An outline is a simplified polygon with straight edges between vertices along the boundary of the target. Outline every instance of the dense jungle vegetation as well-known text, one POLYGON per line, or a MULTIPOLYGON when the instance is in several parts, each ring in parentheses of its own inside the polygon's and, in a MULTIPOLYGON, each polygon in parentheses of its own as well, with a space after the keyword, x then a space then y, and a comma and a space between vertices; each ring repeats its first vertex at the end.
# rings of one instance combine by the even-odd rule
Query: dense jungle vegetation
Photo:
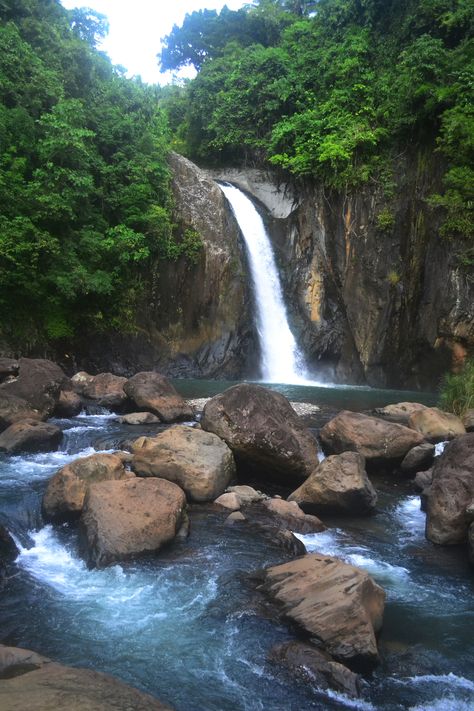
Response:
MULTIPOLYGON (((429 197, 431 208, 440 212, 442 237, 458 241, 461 260, 468 266, 473 264, 474 146, 474 3, 470 0, 278 0, 262 0, 237 11, 198 11, 187 16, 181 28, 175 26, 165 42, 160 58, 163 71, 193 64, 199 74, 184 87, 168 87, 164 99, 177 149, 198 162, 212 164, 267 161, 299 177, 309 176, 331 189, 349 189, 367 185, 383 185, 388 200, 394 189, 394 164, 399 156, 437 152, 443 174, 442 189, 429 197)), ((380 218, 392 219, 388 209, 380 218)))

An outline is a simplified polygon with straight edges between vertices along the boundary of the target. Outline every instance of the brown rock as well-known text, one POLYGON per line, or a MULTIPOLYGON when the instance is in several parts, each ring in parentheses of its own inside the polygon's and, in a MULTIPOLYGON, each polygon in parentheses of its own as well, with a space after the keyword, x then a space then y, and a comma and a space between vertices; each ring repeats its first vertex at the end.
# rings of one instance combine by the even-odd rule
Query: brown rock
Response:
POLYGON ((72 389, 79 395, 83 395, 86 387, 91 384, 95 376, 92 375, 84 371, 80 371, 73 376, 70 381, 72 389))
POLYGON ((95 454, 90 456, 77 459, 59 470, 49 481, 42 503, 43 514, 47 520, 60 521, 66 521, 79 517, 82 511, 87 490, 92 484, 109 480, 119 480, 133 477, 133 475, 125 470, 123 459, 121 456, 113 454, 95 454))
POLYGON ((403 402, 395 404, 391 404, 381 408, 376 408, 373 413, 378 417, 380 417, 389 421, 408 426, 408 420, 413 413, 420 410, 426 409, 425 405, 419 403, 409 402, 403 402))
POLYGON ((58 402, 57 402, 53 413, 55 417, 64 418, 71 418, 77 416, 81 411, 83 407, 83 402, 80 396, 72 390, 61 390, 59 396, 58 402))
POLYGON ((327 457, 313 472, 301 486, 288 497, 288 501, 296 502, 306 510, 325 511, 348 513, 353 515, 371 513, 377 504, 377 494, 366 474, 364 457, 356 452, 344 452, 344 453, 327 457))
POLYGON ((63 434, 60 428, 53 424, 39 421, 35 419, 29 419, 20 422, 16 422, 9 427, 0 434, 0 451, 4 451, 10 454, 22 452, 31 452, 50 451, 56 449, 62 439, 63 434))
POLYGON ((215 499, 214 503, 230 510, 234 512, 240 510, 241 504, 239 497, 234 492, 228 492, 230 493, 225 493, 215 499))
POLYGON ((241 506, 244 505, 244 506, 268 498, 267 496, 256 490, 252 487, 247 485, 237 485, 233 486, 229 486, 226 491, 230 493, 234 493, 237 496, 241 506))
POLYGON ((466 432, 473 432, 474 430, 474 409, 469 409, 463 414, 462 421, 465 428, 466 432))
POLYGON ((60 389, 68 382, 63 370, 56 364, 49 360, 20 358, 19 363, 19 375, 14 381, 5 383, 0 386, 0 392, 12 395, 24 400, 34 409, 39 411, 43 417, 50 417, 59 398, 60 389))
POLYGON ((106 481, 92 485, 87 492, 80 522, 82 539, 86 552, 87 561, 90 566, 103 567, 116 561, 136 556, 144 553, 155 552, 175 538, 183 522, 186 506, 186 498, 184 492, 175 484, 166 480, 156 478, 136 479, 121 481, 106 481))
POLYGON ((156 711, 171 711, 170 707, 164 705, 152 697, 137 690, 110 676, 90 670, 63 666, 29 650, 0 646, 0 708, 4 711, 51 711, 55 710, 82 711, 156 711))
POLYGON ((156 424, 160 423, 160 419, 152 413, 148 412, 137 412, 135 413, 129 413, 118 418, 118 421, 123 424, 131 425, 156 424))
POLYGON ((35 419, 39 420, 43 419, 44 415, 40 411, 33 408, 24 400, 8 393, 3 391, 0 387, 0 432, 16 422, 35 419))
POLYGON ((426 408, 426 409, 415 412, 409 417, 409 427, 421 433, 425 438, 431 442, 439 442, 452 439, 460 435, 465 434, 466 430, 461 420, 456 415, 445 412, 437 408, 426 408))
POLYGON ((402 461, 401 466, 401 470, 407 473, 420 472, 430 468, 433 463, 435 455, 435 446, 427 442, 412 448, 406 455, 402 461))
POLYGON ((114 375, 110 373, 102 373, 93 377, 91 381, 85 383, 82 389, 83 396, 95 401, 100 406, 112 409, 122 409, 126 403, 127 399, 127 395, 124 391, 124 386, 127 382, 126 378, 114 375))
POLYGON ((185 491, 188 499, 198 502, 212 501, 222 493, 235 475, 235 463, 231 450, 220 438, 213 434, 184 425, 177 425, 166 430, 150 440, 149 445, 135 452, 132 462, 132 469, 140 476, 152 476, 164 478, 177 484, 185 491))
POLYGON ((279 527, 283 527, 297 533, 306 534, 324 531, 326 527, 316 516, 305 514, 296 502, 290 502, 274 498, 276 499, 267 499, 260 504, 271 516, 273 520, 279 527))
POLYGON ((247 521, 246 517, 239 511, 234 511, 227 517, 225 521, 225 525, 233 525, 237 523, 242 523, 247 521))
POLYGON ((426 535, 428 539, 438 544, 447 545, 466 543, 470 521, 467 510, 474 498, 474 432, 458 437, 448 444, 434 465, 432 482, 427 501, 426 535))
POLYGON ((426 488, 431 486, 432 481, 433 471, 431 467, 430 469, 418 472, 414 479, 414 484, 416 489, 423 492, 426 488))
POLYGON ((205 406, 201 422, 202 428, 217 435, 227 443, 236 457, 236 461, 244 466, 251 465, 259 475, 295 483, 304 480, 318 463, 317 454, 317 444, 310 431, 303 427, 288 400, 280 394, 255 384, 240 384, 232 387, 213 398, 205 406))
POLYGON ((137 408, 150 411, 157 415, 163 422, 171 422, 179 420, 194 420, 194 413, 192 409, 173 387, 166 377, 156 372, 141 372, 129 379, 124 389, 137 408))
POLYGON ((272 649, 270 655, 271 660, 285 665, 296 677, 321 689, 332 689, 352 697, 360 697, 359 676, 343 665, 334 661, 330 655, 313 646, 297 641, 291 641, 272 649))
POLYGON ((410 449, 424 442, 422 435, 407 427, 358 413, 347 411, 342 411, 322 428, 320 435, 321 440, 326 451, 337 454, 346 451, 355 451, 362 455, 366 460, 367 465, 374 465, 383 464, 392 465, 401 461, 410 449))
POLYGON ((294 622, 319 641, 325 650, 337 659, 354 668, 370 668, 379 660, 375 634, 382 626, 385 593, 367 573, 332 557, 316 554, 308 554, 296 560, 266 569, 262 590, 281 605, 284 616, 294 622))

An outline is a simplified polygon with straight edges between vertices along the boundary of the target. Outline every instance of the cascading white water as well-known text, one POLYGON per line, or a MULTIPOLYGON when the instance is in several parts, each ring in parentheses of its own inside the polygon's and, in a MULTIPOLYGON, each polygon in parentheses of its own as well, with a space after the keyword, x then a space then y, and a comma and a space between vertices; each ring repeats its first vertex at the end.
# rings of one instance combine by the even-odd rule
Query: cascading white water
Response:
POLYGON ((251 276, 255 292, 257 315, 257 327, 260 339, 262 379, 267 382, 284 383, 301 383, 307 381, 303 358, 298 348, 294 337, 289 326, 279 277, 270 241, 261 217, 252 202, 237 188, 229 184, 219 184, 229 202, 239 225, 247 247, 251 276))

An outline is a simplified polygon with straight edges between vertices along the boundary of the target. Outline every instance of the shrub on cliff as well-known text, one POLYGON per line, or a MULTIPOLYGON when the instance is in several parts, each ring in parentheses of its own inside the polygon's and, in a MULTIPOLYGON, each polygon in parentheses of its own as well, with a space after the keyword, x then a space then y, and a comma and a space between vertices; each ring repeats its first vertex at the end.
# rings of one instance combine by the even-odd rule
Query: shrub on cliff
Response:
POLYGON ((442 409, 452 412, 461 417, 468 409, 474 408, 474 359, 469 359, 465 364, 461 372, 454 374, 452 373, 445 376, 442 383, 440 394, 439 404, 442 409))

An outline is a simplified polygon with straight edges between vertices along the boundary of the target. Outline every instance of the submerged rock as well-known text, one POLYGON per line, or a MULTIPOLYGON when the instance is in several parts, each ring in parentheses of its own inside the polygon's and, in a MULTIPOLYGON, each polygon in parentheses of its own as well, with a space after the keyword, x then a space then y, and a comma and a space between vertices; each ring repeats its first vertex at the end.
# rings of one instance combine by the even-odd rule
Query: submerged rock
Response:
POLYGON ((189 500, 197 502, 209 502, 222 494, 236 473, 235 463, 231 450, 220 438, 209 432, 182 425, 177 425, 166 430, 153 438, 147 438, 147 446, 140 449, 135 447, 131 467, 140 476, 164 478, 177 484, 184 490, 189 500))
POLYGON ((385 421, 381 419, 350 411, 342 411, 322 428, 320 436, 325 450, 330 453, 340 454, 345 451, 354 451, 364 456, 368 465, 393 465, 399 463, 405 456, 410 449, 422 443, 424 439, 421 434, 405 426, 385 421))
POLYGON ((453 414, 446 412, 434 407, 435 408, 427 408, 415 412, 410 416, 408 424, 413 429, 419 432, 428 440, 434 443, 452 439, 460 435, 465 434, 466 430, 460 418, 453 414))
POLYGON ((0 385, 0 394, 12 395, 25 401, 34 409, 39 411, 44 419, 52 415, 59 397, 61 388, 69 381, 66 376, 58 365, 49 360, 21 358, 18 363, 19 365, 18 376, 15 380, 0 385))
POLYGON ((449 545, 466 543, 468 535, 468 529, 471 521, 468 510, 474 499, 474 433, 470 433, 458 437, 448 444, 435 464, 433 471, 432 482, 427 499, 426 537, 436 544, 449 545))
POLYGON ((42 507, 44 517, 48 520, 57 521, 67 521, 79 517, 82 511, 86 494, 92 484, 108 480, 118 480, 134 477, 132 473, 126 471, 122 457, 115 454, 98 454, 79 458, 57 471, 55 475, 49 480, 47 488, 43 498, 42 507))
POLYGON ((156 372, 140 372, 129 379, 124 387, 125 391, 137 408, 150 411, 158 416, 164 422, 169 422, 194 419, 194 413, 192 408, 177 392, 166 377, 156 372))
POLYGON ((366 572, 335 558, 318 554, 309 554, 288 563, 268 568, 264 571, 264 583, 259 588, 280 605, 282 614, 320 642, 324 649, 338 660, 348 664, 352 668, 369 669, 378 662, 376 635, 382 625, 385 593, 366 572))
POLYGON ((286 481, 290 484, 304 480, 318 464, 316 441, 310 432, 302 426, 297 415, 286 398, 261 386, 252 384, 241 384, 232 387, 211 399, 205 406, 201 421, 202 428, 217 435, 226 442, 235 455, 238 466, 251 466, 257 474, 263 477, 286 481))
POLYGON ((53 424, 39 421, 35 419, 29 419, 16 422, 9 427, 0 434, 0 451, 4 451, 10 454, 24 452, 31 452, 50 451, 56 449, 62 439, 63 434, 60 428, 53 424))
POLYGON ((288 497, 288 501, 296 502, 306 510, 339 512, 353 515, 362 514, 367 514, 373 511, 377 502, 377 494, 366 473, 364 457, 356 452, 344 452, 344 453, 327 457, 299 488, 288 497))
POLYGON ((114 562, 146 553, 156 552, 175 538, 185 521, 186 499, 184 492, 175 484, 164 479, 152 478, 143 479, 135 478, 131 480, 119 481, 106 481, 91 485, 85 498, 83 511, 80 521, 81 537, 88 564, 92 567, 103 567, 114 562))

